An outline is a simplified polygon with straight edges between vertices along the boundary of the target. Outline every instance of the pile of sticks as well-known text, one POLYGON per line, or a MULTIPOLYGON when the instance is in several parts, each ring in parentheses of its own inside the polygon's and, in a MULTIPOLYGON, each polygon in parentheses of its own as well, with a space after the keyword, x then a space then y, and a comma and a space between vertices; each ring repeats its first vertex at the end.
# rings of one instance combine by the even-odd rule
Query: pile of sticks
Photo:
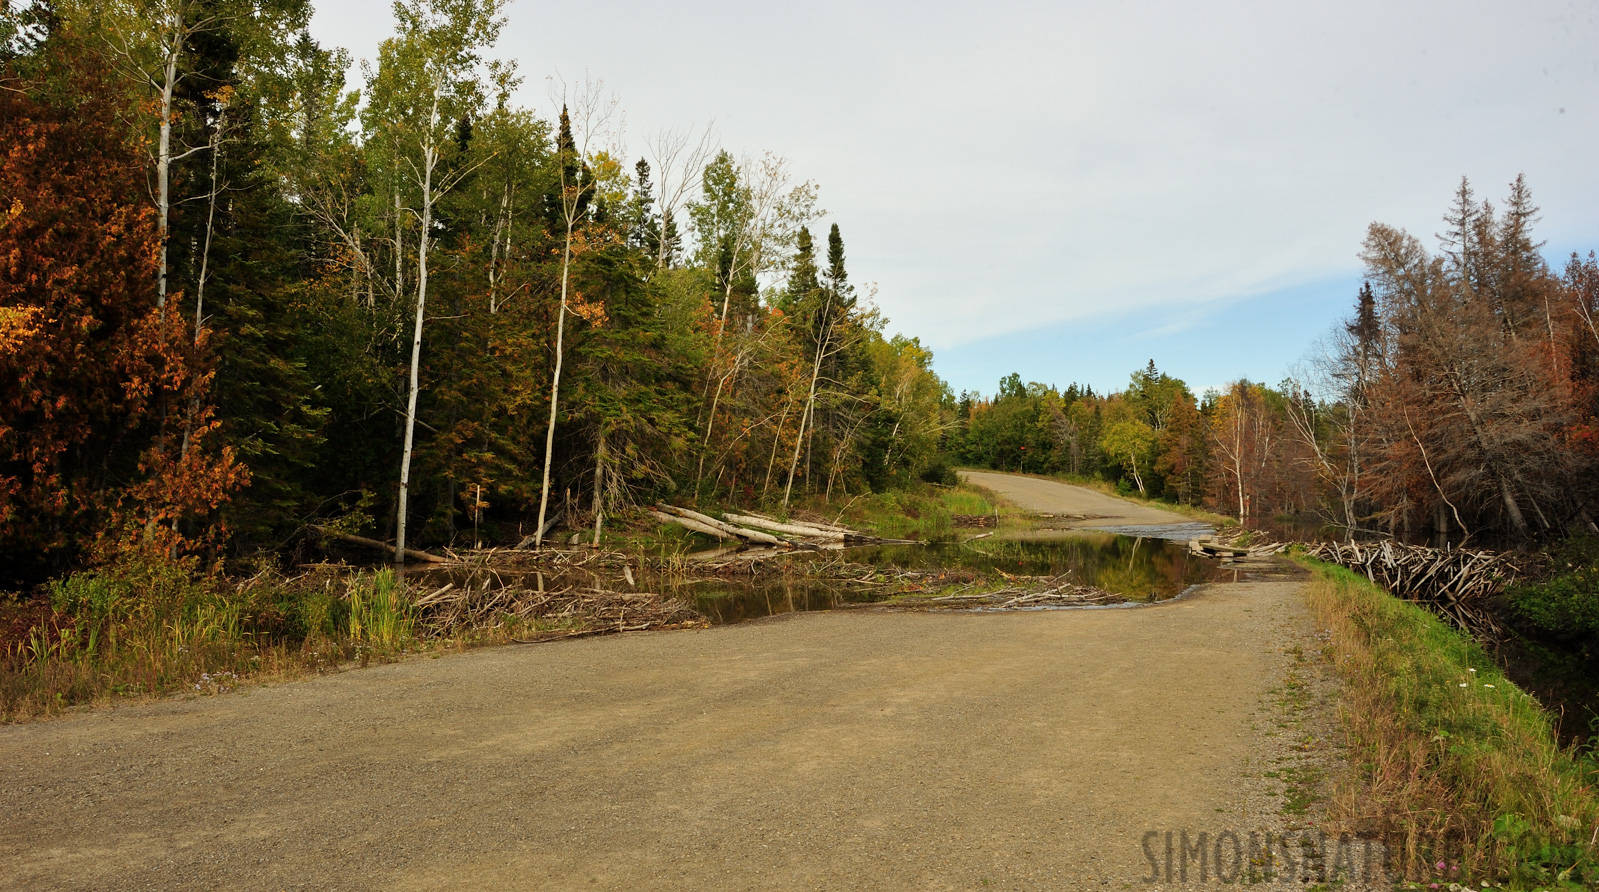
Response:
POLYGON ((1126 598, 1106 591, 1056 580, 1054 585, 1041 591, 1012 587, 990 592, 948 595, 917 600, 897 605, 914 609, 939 610, 957 609, 972 610, 1012 610, 1054 607, 1074 607, 1125 603, 1126 598))
MULTIPOLYGON (((1219 537, 1201 537, 1189 541, 1189 551, 1197 556, 1206 557, 1218 557, 1231 560, 1262 559, 1284 552, 1288 544, 1271 542, 1245 547, 1228 543, 1219 537)), ((1234 541, 1239 537, 1233 537, 1234 541)))
POLYGON ((458 588, 448 585, 418 599, 414 604, 422 613, 422 623, 434 635, 447 635, 464 631, 482 631, 503 628, 510 617, 527 626, 556 625, 562 629, 532 633, 526 640, 543 640, 653 629, 702 627, 708 624, 704 617, 683 601, 652 593, 623 593, 594 588, 570 587, 549 592, 517 587, 458 588))
POLYGON ((1503 630, 1487 606, 1488 600, 1503 591, 1523 571, 1519 559, 1511 554, 1460 549, 1448 551, 1385 540, 1373 543, 1322 543, 1306 549, 1308 555, 1361 572, 1371 581, 1398 597, 1427 607, 1469 633, 1491 640, 1502 636, 1503 630))
POLYGON ((687 529, 724 540, 733 540, 743 544, 790 550, 840 548, 846 545, 885 544, 917 544, 912 540, 883 539, 833 524, 794 521, 779 521, 761 514, 724 512, 721 519, 688 509, 661 503, 648 513, 658 521, 680 525, 687 529))
POLYGON ((998 515, 977 515, 955 514, 952 517, 952 525, 957 528, 996 528, 998 524, 998 515))

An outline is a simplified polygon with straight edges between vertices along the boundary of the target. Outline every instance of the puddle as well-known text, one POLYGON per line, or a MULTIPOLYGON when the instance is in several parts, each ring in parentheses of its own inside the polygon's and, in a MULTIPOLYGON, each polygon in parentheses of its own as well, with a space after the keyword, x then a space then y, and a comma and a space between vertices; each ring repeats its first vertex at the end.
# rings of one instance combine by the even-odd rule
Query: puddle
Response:
POLYGON ((653 592, 687 601, 716 625, 787 613, 831 609, 887 598, 882 586, 857 585, 846 579, 809 577, 804 572, 803 561, 840 559, 886 571, 967 571, 962 575, 1056 577, 1118 594, 1133 602, 1146 603, 1174 598, 1194 585, 1226 577, 1216 562, 1194 556, 1175 538, 1144 538, 1086 531, 1066 538, 1011 540, 988 539, 967 543, 854 547, 821 555, 801 553, 764 561, 756 576, 689 577, 633 567, 634 586, 629 586, 616 568, 575 569, 559 573, 529 569, 443 567, 411 569, 407 575, 424 593, 450 583, 455 589, 492 590, 508 587, 553 592, 567 589, 653 592))
POLYGON ((906 569, 958 568, 984 573, 997 571, 1018 576, 1065 576, 1072 582, 1113 592, 1134 601, 1157 601, 1175 597, 1190 587, 1217 578, 1218 568, 1214 561, 1191 555, 1184 541, 1142 538, 1102 533, 1085 532, 1068 538, 981 540, 962 545, 940 544, 921 546, 877 546, 849 550, 851 558, 859 562, 906 569))

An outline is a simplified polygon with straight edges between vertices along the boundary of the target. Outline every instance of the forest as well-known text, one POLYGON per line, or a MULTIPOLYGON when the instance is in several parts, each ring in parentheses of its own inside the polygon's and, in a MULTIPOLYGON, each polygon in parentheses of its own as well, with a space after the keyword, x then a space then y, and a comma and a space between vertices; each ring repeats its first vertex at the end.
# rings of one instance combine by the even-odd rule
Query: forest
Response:
POLYGON ((1526 547, 1559 539, 1572 531, 1594 534, 1599 484, 1599 267, 1594 254, 1570 256, 1562 269, 1551 269, 1533 232, 1539 212, 1523 177, 1509 185, 1503 208, 1478 199, 1464 178, 1443 216, 1444 230, 1434 251, 1409 232, 1379 223, 1370 226, 1361 252, 1365 282, 1352 299, 1347 321, 1321 339, 1304 362, 1276 386, 1244 380, 1198 395, 1150 362, 1119 393, 1099 394, 1074 384, 1062 390, 1009 375, 992 397, 961 394, 947 446, 961 462, 1004 470, 1101 478, 1127 493, 1207 508, 1245 524, 1300 538, 1394 538, 1453 546, 1526 547))
POLYGON ((206 567, 302 547, 308 524, 418 547, 542 541, 558 524, 599 541, 609 521, 663 498, 750 505, 844 496, 912 481, 934 466, 950 400, 918 340, 887 336, 870 287, 851 281, 840 224, 824 227, 818 188, 773 152, 735 157, 706 129, 666 129, 631 152, 623 146, 617 102, 599 82, 551 83, 545 111, 518 105, 518 67, 495 53, 504 0, 406 0, 359 89, 346 82, 347 55, 310 37, 306 0, 58 1, 6 12, 0 91, 0 477, 0 586, 18 588, 139 553, 206 567))

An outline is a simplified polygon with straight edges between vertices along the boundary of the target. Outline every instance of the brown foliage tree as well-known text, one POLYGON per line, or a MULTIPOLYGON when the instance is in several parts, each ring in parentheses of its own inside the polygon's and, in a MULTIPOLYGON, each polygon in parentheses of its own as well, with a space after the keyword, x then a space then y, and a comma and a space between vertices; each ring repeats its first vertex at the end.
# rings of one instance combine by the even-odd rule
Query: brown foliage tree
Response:
POLYGON ((7 574, 21 581, 70 567, 96 543, 159 542, 167 552, 184 539, 185 523, 211 511, 245 476, 228 451, 208 458, 199 444, 211 427, 205 407, 199 405, 191 448, 182 451, 174 441, 181 424, 167 413, 188 408, 208 378, 185 318, 158 312, 155 227, 140 158, 127 142, 114 101, 123 93, 94 72, 106 70, 95 58, 61 38, 49 52, 51 91, 0 90, 0 304, 0 551, 10 557, 7 574))

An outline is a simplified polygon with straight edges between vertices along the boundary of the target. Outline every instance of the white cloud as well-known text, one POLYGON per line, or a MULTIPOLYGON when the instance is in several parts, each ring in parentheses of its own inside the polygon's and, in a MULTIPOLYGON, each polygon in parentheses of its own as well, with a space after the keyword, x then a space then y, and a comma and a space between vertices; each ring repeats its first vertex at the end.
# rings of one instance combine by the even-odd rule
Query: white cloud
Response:
MULTIPOLYGON (((622 99, 634 140, 660 126, 715 120, 730 149, 775 149, 823 186, 823 202, 843 228, 854 278, 882 283, 880 303, 896 328, 941 348, 1066 320, 1146 308, 1191 308, 1351 273, 1364 227, 1377 218, 1431 237, 1457 178, 1468 174, 1483 197, 1498 200, 1515 174, 1525 172, 1546 213, 1541 235, 1556 243, 1586 244, 1599 226, 1599 174, 1590 157, 1599 139, 1599 7, 1565 2, 1287 3, 829 3, 775 8, 687 1, 676 3, 513 4, 500 53, 517 58, 528 81, 523 101, 542 106, 544 74, 600 74, 622 99)), ((313 25, 320 38, 370 58, 388 27, 387 3, 326 3, 313 25)))

